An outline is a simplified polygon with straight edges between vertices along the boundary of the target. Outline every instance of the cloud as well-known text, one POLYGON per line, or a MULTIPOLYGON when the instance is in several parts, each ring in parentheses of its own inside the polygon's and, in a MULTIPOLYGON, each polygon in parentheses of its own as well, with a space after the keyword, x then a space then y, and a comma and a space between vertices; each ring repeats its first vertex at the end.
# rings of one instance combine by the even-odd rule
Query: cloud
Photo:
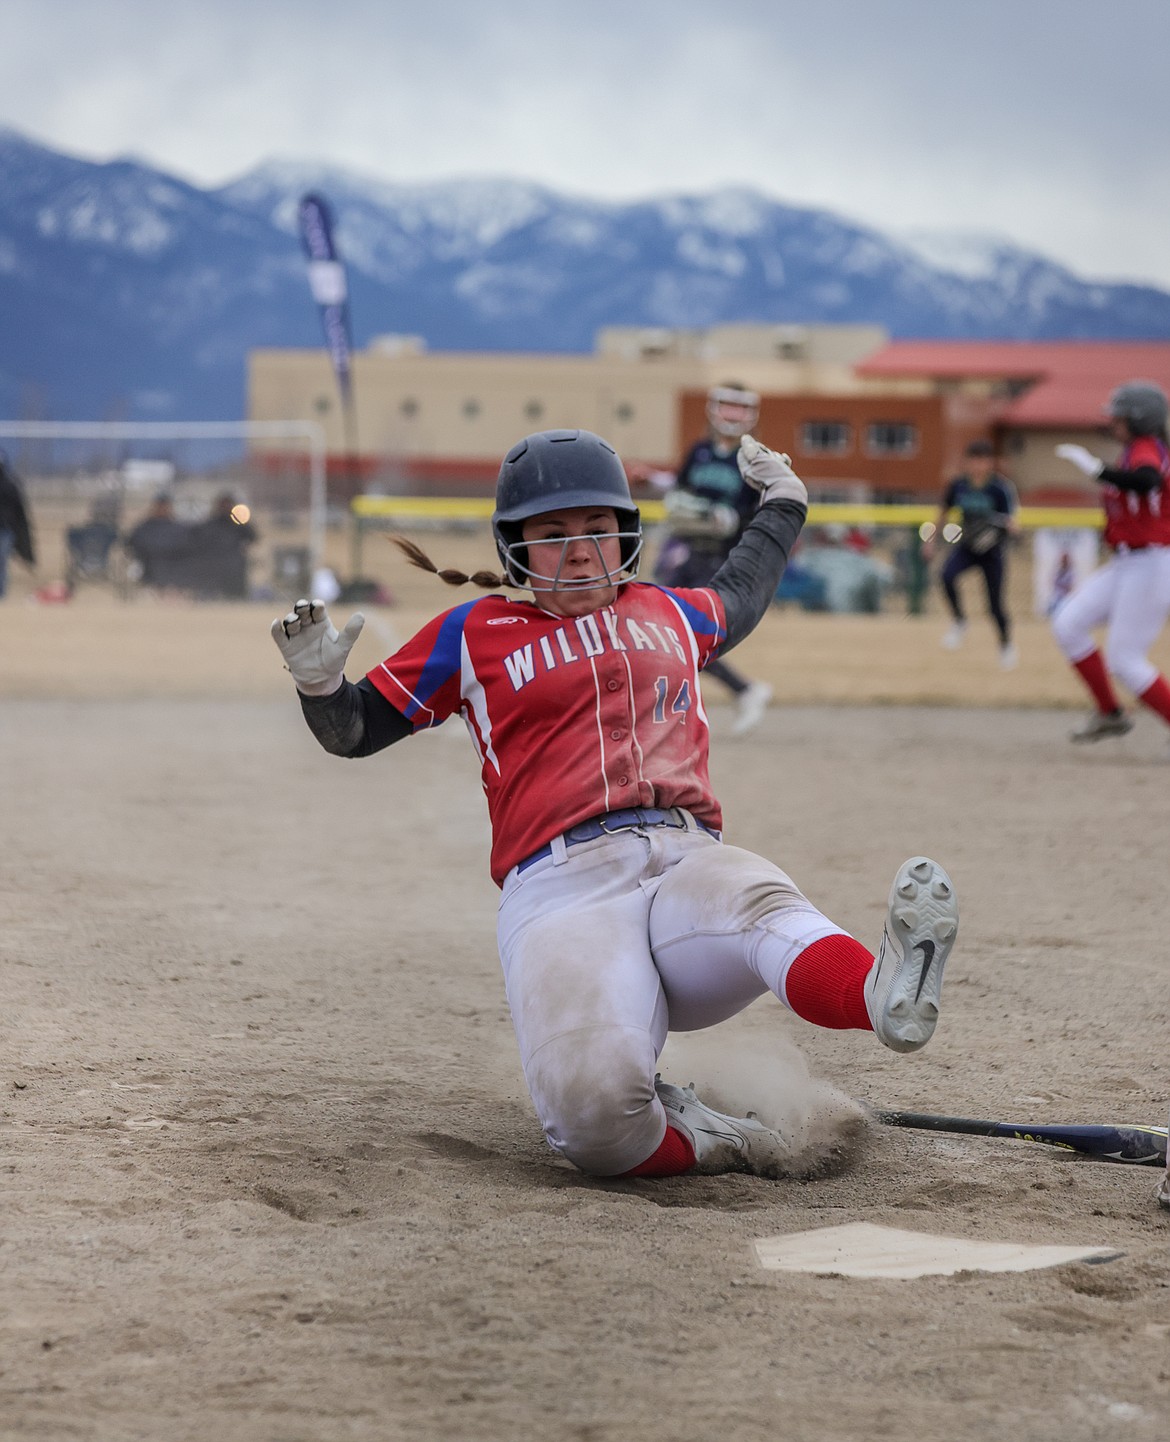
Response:
POLYGON ((201 183, 221 183, 269 157, 323 160, 397 180, 494 173, 537 179, 565 190, 618 197, 746 183, 797 203, 817 204, 888 229, 923 226, 1001 232, 1093 274, 1170 278, 1162 240, 1170 214, 1170 158, 1164 145, 1163 55, 1170 52, 1170 8, 1161 0, 1128 0, 1123 8, 1088 0, 997 0, 939 5, 936 0, 821 0, 815 8, 792 0, 744 0, 722 13, 699 0, 594 0, 587 8, 564 0, 520 0, 489 6, 460 1, 338 0, 329 8, 302 0, 211 0, 179 12, 139 0, 10 0, 0 67, 0 118, 52 144, 101 159, 130 152, 201 183))

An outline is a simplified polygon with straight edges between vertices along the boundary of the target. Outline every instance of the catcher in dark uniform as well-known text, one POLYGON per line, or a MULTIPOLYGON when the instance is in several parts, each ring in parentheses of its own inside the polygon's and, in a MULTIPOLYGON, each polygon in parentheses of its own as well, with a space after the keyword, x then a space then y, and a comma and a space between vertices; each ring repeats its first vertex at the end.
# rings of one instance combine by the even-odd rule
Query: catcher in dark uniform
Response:
POLYGON ((958 578, 969 569, 978 568, 984 575, 989 611, 998 632, 1001 667, 1011 669, 1019 662, 1011 637, 1011 623, 1003 601, 1008 537, 1015 532, 1018 500, 1013 483, 996 470, 994 450, 990 442, 976 439, 967 448, 967 471, 950 481, 940 504, 933 534, 924 542, 922 554, 929 561, 949 513, 959 511, 961 531, 943 569, 941 582, 953 620, 942 644, 949 649, 957 649, 966 637, 967 623, 957 585, 958 578))

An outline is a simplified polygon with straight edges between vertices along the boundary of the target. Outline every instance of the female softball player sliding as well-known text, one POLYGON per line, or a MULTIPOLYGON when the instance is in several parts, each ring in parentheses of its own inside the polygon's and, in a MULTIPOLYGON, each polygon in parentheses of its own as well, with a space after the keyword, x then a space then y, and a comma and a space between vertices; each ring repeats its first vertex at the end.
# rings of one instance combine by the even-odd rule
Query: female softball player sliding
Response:
POLYGON ((1170 686, 1147 657, 1170 612, 1170 449, 1167 442, 1167 396, 1152 382, 1132 381, 1115 389, 1107 405, 1112 434, 1125 447, 1116 465, 1110 466, 1078 444, 1057 445, 1055 453, 1101 483, 1105 519, 1105 540, 1115 554, 1067 597, 1053 613, 1052 628, 1059 647, 1083 679, 1096 704, 1096 711, 1071 738, 1082 743, 1127 733, 1135 722, 1119 703, 1110 678, 1115 675, 1143 703, 1170 725, 1170 686), (1092 638, 1092 629, 1107 625, 1104 659, 1092 638))
MULTIPOLYGON (((582 1170, 595 1175, 667 1176, 686 1172, 777 1171, 793 1153, 787 1140, 755 1119, 724 1116, 655 1074, 667 1031, 711 1027, 771 990, 795 1013, 822 1027, 870 1030, 896 1052, 924 1046, 935 1028, 944 967, 959 920, 952 884, 940 865, 918 856, 898 868, 877 958, 823 915, 773 863, 721 841, 721 812, 708 780, 708 728, 700 693, 701 669, 748 634, 766 611, 807 511, 807 492, 784 458, 745 435, 738 463, 762 500, 739 543, 708 587, 678 590, 635 582, 642 528, 619 457, 605 441, 584 430, 529 435, 506 455, 499 475, 493 529, 504 574, 438 572, 447 582, 527 589, 530 600, 493 593, 445 611, 355 686, 342 673, 363 619, 355 614, 338 634, 319 601, 302 601, 271 630, 297 686, 307 723, 327 751, 363 757, 460 712, 480 759, 493 836, 491 873, 502 889, 497 935, 507 994, 528 1087, 549 1143, 582 1170)), ((419 549, 403 542, 417 564, 435 569, 419 549)))

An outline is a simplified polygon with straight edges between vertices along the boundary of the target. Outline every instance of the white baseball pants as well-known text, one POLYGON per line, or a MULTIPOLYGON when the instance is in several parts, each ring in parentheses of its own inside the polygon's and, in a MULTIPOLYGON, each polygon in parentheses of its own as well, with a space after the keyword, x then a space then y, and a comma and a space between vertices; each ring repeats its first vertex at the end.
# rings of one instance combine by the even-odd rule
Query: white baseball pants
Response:
POLYGON ((1104 652, 1105 666, 1137 697, 1147 690, 1160 673, 1146 657, 1170 614, 1170 547, 1151 547, 1136 551, 1120 552, 1086 578, 1057 608, 1051 620, 1052 630, 1063 654, 1074 665, 1097 649, 1091 630, 1107 624, 1104 652))
POLYGON ((739 1011, 769 990, 786 1003, 785 978, 793 959, 814 941, 843 931, 815 909, 780 868, 748 851, 722 844, 703 830, 650 827, 616 833, 566 848, 559 837, 550 856, 505 879, 498 918, 498 938, 507 994, 529 1091, 549 1144, 580 1168, 595 1175, 618 1175, 653 1155, 665 1135, 666 1116, 654 1092, 655 1065, 669 1030, 705 1029, 739 1011))

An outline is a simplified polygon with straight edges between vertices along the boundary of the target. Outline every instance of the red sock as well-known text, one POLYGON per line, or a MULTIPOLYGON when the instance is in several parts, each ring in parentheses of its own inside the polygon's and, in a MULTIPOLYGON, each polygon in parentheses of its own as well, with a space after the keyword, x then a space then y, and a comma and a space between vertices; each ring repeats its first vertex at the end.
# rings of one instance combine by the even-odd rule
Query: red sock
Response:
POLYGON ((1154 711, 1170 724, 1170 686, 1161 674, 1144 692, 1140 693, 1139 700, 1154 711))
POLYGON ((624 1177, 665 1177, 679 1175, 690 1170, 695 1165, 695 1152, 690 1142, 683 1133, 668 1125, 664 1138, 655 1152, 639 1165, 620 1175, 624 1177))
POLYGON ((853 938, 843 934, 835 934, 816 941, 797 956, 788 971, 785 987, 788 1004, 795 1013, 804 1019, 825 1028, 873 1030, 865 1005, 863 990, 866 977, 875 960, 873 954, 853 938))
POLYGON ((1099 651, 1094 650, 1087 656, 1074 664, 1074 668, 1078 671, 1092 695, 1100 711, 1105 715, 1119 710, 1119 703, 1099 651))

